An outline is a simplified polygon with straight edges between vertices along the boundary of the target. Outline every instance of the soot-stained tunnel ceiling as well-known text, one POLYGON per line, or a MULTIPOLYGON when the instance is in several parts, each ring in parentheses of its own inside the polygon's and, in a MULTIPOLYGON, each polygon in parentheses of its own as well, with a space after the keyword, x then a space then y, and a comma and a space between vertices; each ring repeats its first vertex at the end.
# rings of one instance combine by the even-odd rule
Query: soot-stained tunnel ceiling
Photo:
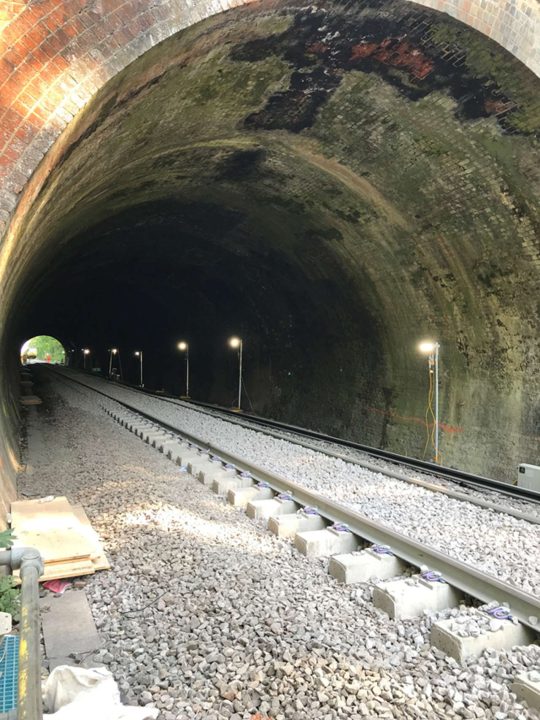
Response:
POLYGON ((495 43, 441 14, 394 0, 359 5, 264 3, 226 13, 186 30, 151 50, 106 85, 61 138, 59 161, 17 230, 24 243, 10 281, 18 312, 13 321, 18 340, 40 331, 102 352, 112 344, 146 348, 152 382, 175 387, 180 365, 173 341, 185 335, 199 351, 194 370, 201 397, 224 402, 232 400, 231 357, 223 346, 229 332, 241 332, 247 340, 247 386, 257 410, 410 453, 421 452, 425 373, 414 344, 425 335, 436 336, 443 345, 443 460, 500 476, 517 460, 530 460, 538 439, 538 242, 540 177, 538 79, 495 43))

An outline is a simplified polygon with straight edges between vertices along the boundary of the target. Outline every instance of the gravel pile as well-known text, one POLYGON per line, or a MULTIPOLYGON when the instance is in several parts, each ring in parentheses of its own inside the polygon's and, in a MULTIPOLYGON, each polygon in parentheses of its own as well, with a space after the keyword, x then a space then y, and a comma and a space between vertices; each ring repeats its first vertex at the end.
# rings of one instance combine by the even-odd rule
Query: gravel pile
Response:
POLYGON ((536 596, 540 596, 540 566, 536 561, 540 546, 540 526, 406 483, 260 432, 256 432, 182 406, 178 406, 93 378, 84 379, 90 383, 152 415, 211 444, 316 491, 348 506, 371 519, 382 523, 420 542, 425 543, 497 577, 501 580, 536 596))
POLYGON ((20 478, 20 490, 28 495, 66 494, 71 502, 81 502, 104 540, 113 570, 95 574, 84 581, 96 624, 106 643, 96 658, 113 672, 127 702, 160 707, 162 720, 246 720, 254 716, 279 720, 441 719, 538 720, 539 715, 517 702, 509 687, 515 674, 540 667, 540 647, 518 648, 511 652, 487 653, 462 667, 427 644, 432 618, 393 622, 371 606, 371 586, 342 587, 328 576, 325 562, 309 560, 182 473, 169 460, 121 428, 100 410, 101 399, 89 392, 57 383, 39 389, 46 404, 29 410, 27 470, 20 478))

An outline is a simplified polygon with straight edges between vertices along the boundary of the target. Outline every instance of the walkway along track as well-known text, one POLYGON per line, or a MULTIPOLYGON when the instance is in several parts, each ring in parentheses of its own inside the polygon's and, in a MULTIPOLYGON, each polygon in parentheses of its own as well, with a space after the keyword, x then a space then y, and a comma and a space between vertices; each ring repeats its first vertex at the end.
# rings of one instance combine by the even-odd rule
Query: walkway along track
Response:
MULTIPOLYGON (((113 418, 165 453, 180 465, 186 465, 185 459, 196 455, 199 462, 221 470, 228 466, 228 472, 239 478, 242 473, 250 477, 249 483, 255 488, 268 491, 260 494, 267 498, 274 494, 290 497, 299 506, 316 509, 317 513, 329 522, 337 524, 365 542, 389 547, 394 555, 413 566, 440 573, 447 584, 485 603, 495 603, 509 608, 513 617, 517 618, 523 625, 537 632, 540 627, 540 599, 501 581, 492 575, 480 571, 447 555, 409 538, 350 509, 281 476, 270 472, 230 453, 226 449, 210 445, 203 440, 162 421, 107 393, 61 373, 54 373, 64 380, 78 384, 109 399, 123 409, 121 412, 103 408, 113 418)), ((193 461, 189 462, 189 470, 193 469, 193 461)), ((205 474, 195 468, 196 474, 205 474)))

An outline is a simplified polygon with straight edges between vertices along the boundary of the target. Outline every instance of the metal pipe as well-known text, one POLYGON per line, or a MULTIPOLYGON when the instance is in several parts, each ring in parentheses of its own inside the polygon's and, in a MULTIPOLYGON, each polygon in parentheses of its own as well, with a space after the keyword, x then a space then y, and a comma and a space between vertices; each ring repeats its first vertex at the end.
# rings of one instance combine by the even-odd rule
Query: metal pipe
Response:
POLYGON ((19 696, 17 712, 17 720, 43 720, 41 688, 40 628, 39 607, 39 579, 44 569, 41 555, 37 549, 28 547, 18 547, 0 552, 0 565, 9 565, 13 569, 19 569, 21 581, 21 611, 19 653, 19 696))
POLYGON ((39 578, 44 569, 39 552, 31 548, 22 558, 20 569, 21 585, 21 616, 20 627, 18 720, 42 720, 41 674, 40 641, 39 596, 39 578))
POLYGON ((434 353, 435 385, 435 457, 434 459, 435 463, 440 464, 439 449, 439 352, 440 344, 435 342, 434 353))
POLYGON ((242 384, 243 362, 243 341, 244 340, 240 339, 239 350, 239 376, 238 399, 238 409, 241 409, 241 402, 242 384))
POLYGON ((186 350, 186 398, 190 398, 189 391, 189 346, 186 350))

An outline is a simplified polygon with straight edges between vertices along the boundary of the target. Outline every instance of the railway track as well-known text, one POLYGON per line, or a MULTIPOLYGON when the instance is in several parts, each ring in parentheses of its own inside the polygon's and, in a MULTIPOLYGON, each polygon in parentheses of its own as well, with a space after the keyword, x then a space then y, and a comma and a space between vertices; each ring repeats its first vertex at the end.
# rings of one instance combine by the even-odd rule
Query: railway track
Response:
MULTIPOLYGON (((263 432, 286 440, 360 466, 375 472, 381 472, 397 479, 422 486, 458 499, 466 499, 450 487, 434 483, 432 477, 439 478, 456 486, 495 493, 519 500, 540 504, 540 492, 454 468, 380 449, 349 440, 244 412, 240 414, 236 411, 200 401, 180 399, 176 397, 126 383, 115 384, 141 394, 156 398, 173 405, 186 406, 227 420, 241 426, 254 430, 259 429, 263 432), (395 465, 396 470, 392 470, 362 459, 352 457, 330 446, 356 451, 376 460, 395 465), (400 471, 399 468, 415 471, 421 475, 412 476, 400 471)), ((475 502, 474 498, 468 497, 469 502, 475 502)))
MULTIPOLYGON (((420 573, 404 581, 410 588, 448 586, 459 594, 489 606, 477 611, 483 617, 497 617, 496 622, 520 622, 530 641, 540 628, 540 602, 539 598, 474 567, 402 534, 279 474, 274 473, 230 452, 226 448, 210 445, 203 439, 141 410, 128 401, 120 400, 111 392, 96 388, 63 372, 57 374, 65 381, 81 385, 115 403, 115 409, 103 406, 109 415, 162 452, 209 487, 239 507, 245 507, 252 517, 268 519, 268 525, 278 533, 285 528, 290 538, 292 526, 295 545, 306 554, 333 555, 330 565, 334 575, 347 581, 347 570, 356 558, 362 559, 363 553, 378 554, 397 559, 405 566, 419 569, 420 573)), ((382 607, 388 607, 388 593, 381 586, 382 607)))
MULTIPOLYGON (((196 410, 247 429, 282 439, 308 449, 315 451, 376 473, 432 491, 460 501, 466 501, 483 508, 505 513, 519 519, 535 524, 540 524, 540 514, 529 511, 532 506, 527 507, 524 503, 540 504, 540 493, 492 480, 487 488, 482 483, 482 478, 478 477, 473 481, 459 481, 444 474, 444 469, 432 466, 439 469, 438 477, 444 479, 445 485, 438 482, 423 470, 412 474, 413 466, 405 463, 405 469, 401 469, 397 460, 383 464, 353 457, 327 446, 333 442, 330 437, 322 443, 313 443, 308 441, 305 436, 273 427, 276 423, 261 418, 254 424, 250 418, 246 419, 234 412, 215 408, 203 403, 195 403, 196 410), (506 496, 523 503, 523 507, 512 507, 505 500, 506 496), (502 486, 503 490, 495 489, 492 483, 502 486), (271 424, 268 430, 266 426, 266 421, 271 424)), ((176 407, 188 407, 193 410, 192 404, 184 401, 155 394, 130 385, 113 383, 110 388, 124 387, 135 393, 139 393, 176 407)), ((83 379, 85 375, 75 377, 74 373, 54 370, 58 377, 68 377, 72 382, 87 386, 83 379)), ((352 442, 335 440, 345 446, 355 446, 352 442)), ((277 422, 282 428, 290 427, 277 422)), ((375 456, 377 460, 381 460, 380 456, 375 456)))

